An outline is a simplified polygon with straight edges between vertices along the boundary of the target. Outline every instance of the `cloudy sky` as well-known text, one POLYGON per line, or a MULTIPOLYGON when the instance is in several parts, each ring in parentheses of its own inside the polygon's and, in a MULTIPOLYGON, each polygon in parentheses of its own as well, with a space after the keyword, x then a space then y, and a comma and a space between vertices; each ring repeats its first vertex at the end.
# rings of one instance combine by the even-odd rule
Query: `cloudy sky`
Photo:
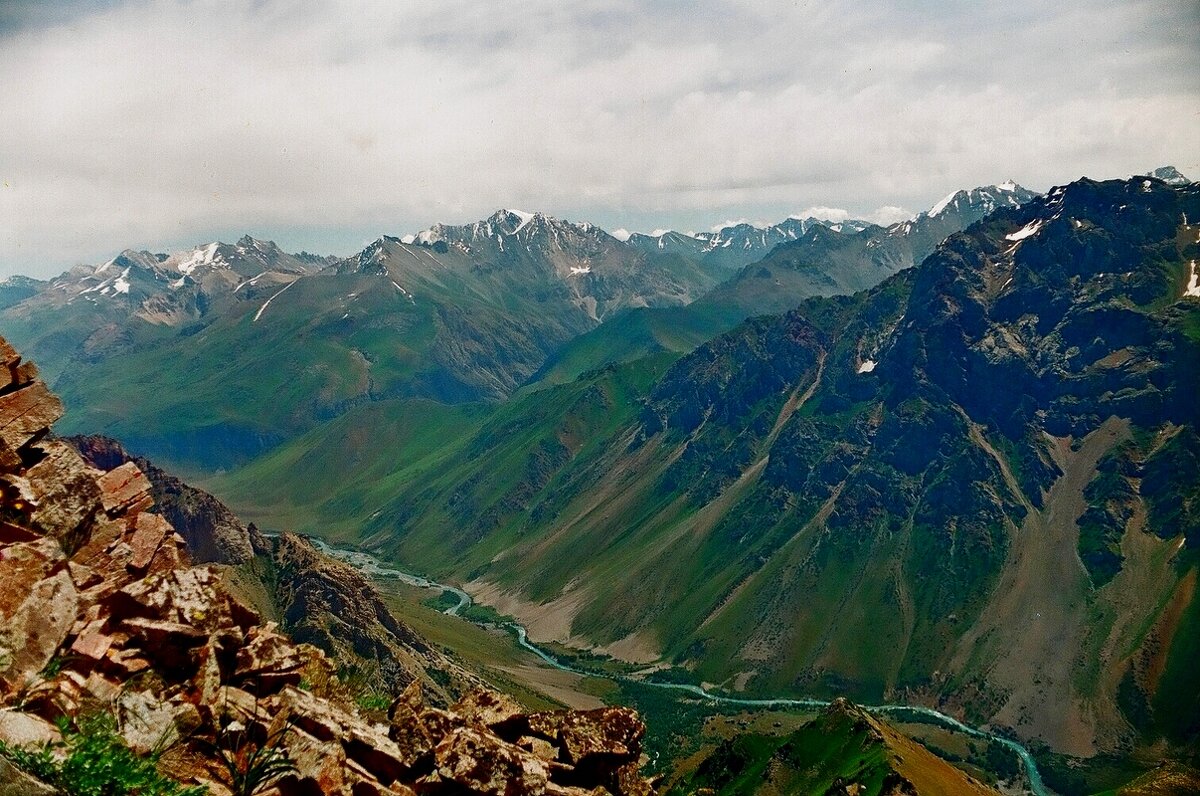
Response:
POLYGON ((0 273, 47 275, 79 262, 100 262, 126 247, 166 250, 250 232, 292 249, 349 254, 374 237, 480 218, 503 206, 631 229, 707 229, 728 219, 776 220, 817 207, 885 221, 927 207, 951 189, 1012 179, 1039 190, 1080 176, 1117 177, 1172 163, 1194 178, 1200 174, 1200 3, 1015 0, 941 3, 583 0, 388 2, 261 0, 254 2, 34 2, 0 0, 0 273))

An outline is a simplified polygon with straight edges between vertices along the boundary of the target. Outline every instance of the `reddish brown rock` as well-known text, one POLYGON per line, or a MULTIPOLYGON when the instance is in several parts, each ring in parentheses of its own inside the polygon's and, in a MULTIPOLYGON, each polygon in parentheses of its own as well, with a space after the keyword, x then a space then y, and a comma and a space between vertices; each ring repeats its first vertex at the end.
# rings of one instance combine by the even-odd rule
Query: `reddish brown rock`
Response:
POLYGON ((10 451, 17 451, 28 443, 42 437, 53 423, 63 416, 64 411, 61 401, 40 382, 33 382, 17 390, 0 395, 0 439, 10 451))
POLYGON ((431 727, 421 720, 419 713, 405 705, 393 715, 388 733, 390 738, 395 742, 405 765, 414 770, 422 766, 423 762, 428 761, 432 766, 433 752, 438 742, 445 736, 446 732, 437 727, 431 727))
POLYGON ((87 566, 73 561, 68 562, 69 571, 77 589, 84 590, 103 582, 103 577, 87 566))
POLYGON ((37 675, 52 659, 67 636, 76 619, 79 597, 68 572, 64 569, 34 585, 26 600, 0 627, 0 689, 18 690, 34 680, 37 675))
POLYGON ((521 736, 515 740, 516 745, 530 752, 537 757, 548 762, 556 761, 559 755, 558 748, 544 739, 532 736, 521 736))
POLYGON ((30 515, 33 526, 59 541, 68 552, 73 552, 85 542, 93 520, 100 507, 98 490, 93 472, 71 447, 58 440, 39 442, 34 449, 42 458, 25 472, 34 501, 34 507, 30 515))
POLYGON ((162 700, 152 692, 125 691, 117 700, 118 729, 125 743, 139 755, 169 748, 180 740, 180 734, 176 719, 183 709, 162 700))
POLYGON ((121 621, 117 628, 130 634, 134 643, 141 651, 140 656, 154 662, 161 668, 169 671, 173 678, 190 676, 195 670, 195 659, 190 651, 206 642, 209 634, 189 624, 162 620, 134 617, 121 621))
POLYGON ((617 769, 615 780, 615 791, 621 796, 653 796, 655 791, 650 782, 643 778, 636 762, 628 762, 617 769))
POLYGON ((597 710, 541 713, 530 714, 526 719, 531 732, 556 742, 563 750, 565 761, 575 766, 592 765, 601 762, 594 758, 606 758, 617 763, 636 759, 645 728, 634 710, 626 708, 602 708, 597 710))
POLYGON ((36 533, 29 528, 14 524, 6 521, 0 520, 0 545, 35 541, 42 536, 36 533))
POLYGON ((491 728, 509 721, 523 713, 522 707, 511 698, 491 690, 476 689, 464 696, 451 707, 451 711, 460 715, 469 721, 491 728))
POLYGON ((151 562, 146 570, 147 574, 160 574, 186 565, 186 560, 181 550, 175 543, 173 538, 167 538, 156 551, 151 562))
POLYGON ((110 704, 115 701, 121 692, 121 685, 103 676, 97 672, 91 672, 84 684, 83 689, 87 696, 102 704, 110 704))
POLYGON ((245 645, 239 650, 234 674, 236 679, 248 688, 261 694, 271 693, 285 686, 298 684, 302 678, 301 670, 308 660, 303 651, 285 637, 275 632, 275 623, 269 623, 265 626, 253 626, 248 633, 245 645))
POLYGON ((14 544, 0 550, 0 627, 8 623, 27 600, 36 583, 46 578, 66 565, 66 559, 60 546, 53 539, 39 538, 34 541, 14 544))
POLYGON ((297 771, 276 783, 281 794, 317 793, 330 796, 344 796, 350 792, 350 785, 346 778, 346 755, 340 744, 332 741, 321 741, 301 730, 293 728, 289 730, 285 739, 288 754, 297 771))
POLYGON ((0 796, 55 796, 56 790, 25 773, 12 764, 4 757, 0 755, 0 796))
POLYGON ((100 498, 105 511, 111 516, 115 517, 121 514, 144 510, 153 504, 150 495, 151 484, 134 462, 128 462, 100 476, 97 481, 100 491, 100 498))
POLYGON ((102 582, 94 586, 104 586, 96 590, 105 594, 111 594, 128 583, 131 579, 123 565, 114 561, 109 552, 112 548, 123 540, 126 532, 126 523, 122 520, 110 520, 101 513, 93 522, 87 537, 82 544, 72 555, 72 561, 79 565, 86 566, 98 575, 102 582))
MULTIPOLYGON (((141 572, 147 569, 165 540, 173 531, 170 525, 158 515, 147 513, 139 513, 136 518, 133 532, 128 543, 132 551, 132 557, 126 566, 135 571, 141 572)), ((167 571, 176 567, 166 567, 167 571)))
POLYGON ((89 629, 75 639, 70 648, 71 652, 78 655, 96 662, 103 660, 105 656, 113 644, 113 637, 97 630, 89 629))
POLYGON ((177 570, 150 576, 130 584, 113 595, 111 602, 113 615, 119 618, 136 616, 161 620, 208 632, 232 626, 233 622, 229 610, 226 596, 218 574, 208 566, 177 570))
POLYGON ((460 727, 439 743, 435 751, 438 776, 472 792, 489 796, 507 796, 511 794, 540 794, 545 791, 549 779, 547 764, 538 758, 502 741, 486 731, 470 727, 460 727))
POLYGON ((353 761, 384 785, 392 782, 412 768, 410 761, 396 743, 388 737, 386 728, 373 725, 333 705, 328 701, 298 688, 287 686, 278 695, 265 700, 269 712, 286 714, 293 725, 320 742, 337 742, 341 744, 349 760, 353 761))
POLYGON ((103 663, 104 669, 120 679, 126 680, 150 668, 150 661, 137 649, 122 650, 118 649, 110 649, 106 655, 103 663))
POLYGON ((40 746, 61 740, 60 733, 54 725, 39 717, 31 714, 12 709, 2 709, 0 713, 0 741, 11 747, 22 748, 40 746))

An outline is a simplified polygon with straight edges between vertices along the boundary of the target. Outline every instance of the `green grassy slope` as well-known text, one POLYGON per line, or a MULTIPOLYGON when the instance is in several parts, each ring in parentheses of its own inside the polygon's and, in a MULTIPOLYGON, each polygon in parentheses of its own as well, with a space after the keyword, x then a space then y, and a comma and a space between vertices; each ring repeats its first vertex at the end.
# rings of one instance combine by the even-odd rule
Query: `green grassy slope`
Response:
POLYGON ((691 793, 706 787, 720 796, 740 796, 744 794, 794 794, 798 796, 821 796, 832 793, 853 793, 862 796, 890 796, 901 793, 916 796, 981 796, 998 793, 887 726, 847 703, 835 703, 830 709, 790 735, 778 736, 744 733, 722 743, 698 764, 694 772, 675 784, 670 793, 691 793))

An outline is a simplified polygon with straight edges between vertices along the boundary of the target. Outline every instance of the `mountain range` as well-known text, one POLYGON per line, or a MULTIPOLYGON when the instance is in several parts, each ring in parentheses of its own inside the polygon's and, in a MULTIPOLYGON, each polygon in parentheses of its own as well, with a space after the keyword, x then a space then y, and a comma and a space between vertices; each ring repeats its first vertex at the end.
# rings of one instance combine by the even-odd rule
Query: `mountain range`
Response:
POLYGON ((9 281, 0 325, 14 342, 45 364, 45 373, 74 409, 64 422, 66 432, 107 432, 155 459, 192 473, 227 467, 249 459, 361 403, 406 397, 458 403, 502 401, 527 382, 540 380, 564 359, 580 370, 650 352, 620 331, 644 311, 652 328, 665 322, 684 334, 654 332, 653 350, 668 336, 672 350, 688 350, 747 316, 793 305, 810 295, 853 291, 910 265, 942 236, 981 217, 1000 201, 1019 202, 1034 194, 1014 186, 958 192, 947 206, 886 229, 863 223, 790 219, 766 229, 742 224, 694 237, 671 233, 620 240, 591 224, 566 222, 546 215, 503 210, 472 225, 441 225, 404 237, 383 236, 349 259, 284 254, 275 244, 245 237, 236 244, 211 243, 172 255, 127 251, 97 267, 78 267, 48 282, 9 281), (847 250, 824 266, 786 265, 800 275, 764 298, 757 279, 736 267, 778 250, 816 261, 841 237, 847 250), (679 323, 669 313, 693 306, 679 323))
POLYGON ((786 314, 753 318, 682 356, 667 352, 590 371, 575 381, 530 392, 491 409, 399 401, 361 406, 211 485, 249 515, 367 545, 389 557, 463 583, 477 598, 526 622, 533 637, 642 663, 667 661, 701 680, 752 694, 817 693, 928 701, 1077 759, 1117 753, 1146 738, 1194 743, 1200 686, 1191 663, 1200 605, 1194 593, 1200 532, 1196 390, 1200 363, 1200 306, 1190 287, 1197 257, 1200 189, 1140 178, 1100 183, 1082 179, 1018 207, 1004 207, 947 240, 920 264, 850 297, 810 298, 786 314), (340 451, 341 487, 330 495, 309 490, 328 451, 340 451), (376 454, 373 438, 392 441, 376 454))
POLYGON ((476 223, 378 239, 350 259, 290 255, 250 238, 169 256, 130 252, 46 282, 10 280, 0 295, 0 329, 39 359, 71 409, 60 429, 112 434, 133 450, 195 475, 247 519, 355 545, 464 589, 565 654, 607 657, 749 695, 820 695, 926 704, 1015 735, 1063 773, 1085 761, 1193 747, 1200 735, 1200 680, 1195 672, 1200 536, 1200 286, 1200 187, 1166 169, 1121 181, 1079 180, 1038 195, 1011 183, 954 192, 914 219, 889 226, 791 219, 773 227, 733 226, 709 235, 614 236, 592 225, 506 209, 476 223))

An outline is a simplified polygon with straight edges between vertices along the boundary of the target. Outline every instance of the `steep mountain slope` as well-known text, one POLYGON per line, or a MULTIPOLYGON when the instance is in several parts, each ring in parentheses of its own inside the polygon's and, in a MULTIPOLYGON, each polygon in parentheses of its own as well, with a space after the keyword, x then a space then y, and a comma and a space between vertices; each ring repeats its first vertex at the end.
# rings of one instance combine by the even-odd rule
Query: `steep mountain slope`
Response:
POLYGON ((726 741, 700 762, 694 771, 674 783, 669 793, 693 793, 703 787, 720 796, 740 796, 748 794, 807 794, 825 796, 994 796, 999 792, 980 783, 874 717, 843 700, 836 700, 823 714, 784 738, 746 734, 726 741))
POLYGON ((809 297, 847 294, 875 286, 891 275, 921 262, 941 241, 1001 207, 1016 207, 1037 195, 1012 182, 954 192, 917 218, 883 228, 861 222, 832 223, 793 219, 763 231, 745 225, 724 230, 711 240, 682 237, 670 232, 658 239, 666 249, 699 245, 700 257, 722 252, 743 252, 762 241, 779 244, 757 249, 760 256, 738 264, 744 267, 697 301, 680 310, 643 310, 630 313, 623 322, 605 325, 571 342, 556 354, 531 380, 535 383, 557 383, 603 365, 630 361, 638 356, 666 351, 681 355, 752 316, 785 312, 809 297))
MULTIPOLYGON (((481 599, 521 618, 534 637, 590 647, 642 662, 661 658, 691 668, 701 679, 757 693, 850 693, 866 698, 925 699, 1080 757, 1115 749, 1137 737, 1195 738, 1199 684, 1190 662, 1199 608, 1194 589, 1200 540, 1196 388, 1200 364, 1200 303, 1188 293, 1200 226, 1200 188, 1141 178, 1103 183, 1081 180, 1017 208, 1002 208, 944 244, 920 265, 854 297, 809 300, 787 315, 753 319, 665 368, 671 357, 600 370, 495 409, 483 427, 466 427, 439 449, 378 472, 380 488, 359 484, 331 500, 310 502, 316 532, 338 508, 353 505, 364 522, 360 539, 408 564, 460 579, 481 599)), ((288 474, 315 455, 308 438, 245 472, 213 485, 240 505, 252 483, 289 495, 288 474)), ((265 500, 252 507, 259 517, 271 516, 265 500)), ((354 439, 349 416, 340 439, 354 439)))

